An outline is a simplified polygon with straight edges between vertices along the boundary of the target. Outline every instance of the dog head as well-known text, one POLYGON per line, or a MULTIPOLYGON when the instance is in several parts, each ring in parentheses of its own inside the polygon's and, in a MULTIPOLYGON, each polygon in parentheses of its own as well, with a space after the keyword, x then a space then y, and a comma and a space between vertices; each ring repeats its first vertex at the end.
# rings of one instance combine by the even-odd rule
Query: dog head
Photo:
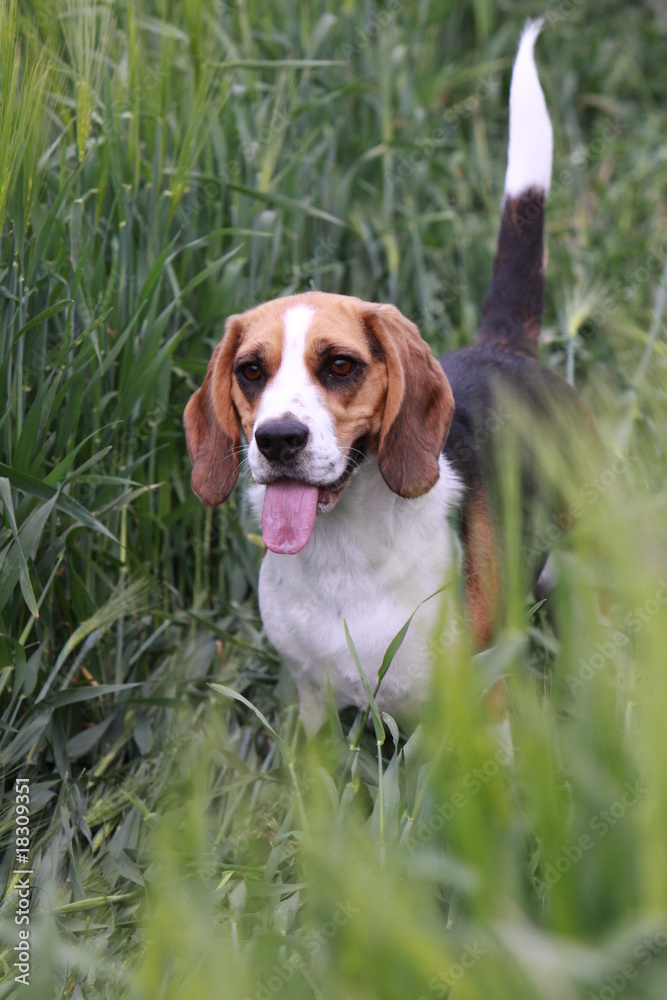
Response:
POLYGON ((255 482, 267 485, 263 522, 266 545, 268 519, 280 534, 286 519, 306 525, 282 551, 299 551, 292 546, 309 537, 316 514, 333 509, 363 456, 377 451, 380 471, 391 491, 409 499, 426 493, 439 478, 439 459, 455 406, 448 380, 415 326, 393 306, 367 303, 355 298, 316 292, 274 300, 228 320, 223 339, 213 353, 203 385, 191 398, 183 415, 192 468, 192 489, 208 505, 218 505, 229 495, 238 478, 242 434, 248 444, 248 462, 255 482))

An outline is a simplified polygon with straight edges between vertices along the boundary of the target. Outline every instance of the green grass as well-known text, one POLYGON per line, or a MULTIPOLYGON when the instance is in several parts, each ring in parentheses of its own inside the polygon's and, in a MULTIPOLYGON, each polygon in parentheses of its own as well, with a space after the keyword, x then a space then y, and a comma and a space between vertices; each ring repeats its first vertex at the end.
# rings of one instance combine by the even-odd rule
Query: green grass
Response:
MULTIPOLYGON (((229 314, 276 295, 315 288, 397 303, 439 352, 473 340, 493 257, 505 165, 509 71, 523 19, 546 9, 540 3, 445 0, 346 4, 151 0, 112 5, 64 0, 0 1, 0 768, 4 799, 0 815, 0 996, 99 998, 304 998, 508 1000, 663 1000, 667 983, 667 780, 664 766, 667 624, 667 351, 665 345, 667 232, 666 17, 660 3, 551 3, 537 58, 555 129, 554 185, 548 208, 549 260, 542 359, 581 390, 600 426, 609 457, 601 477, 572 492, 575 514, 554 597, 537 609, 522 590, 520 544, 511 545, 506 622, 492 651, 473 658, 457 616, 436 638, 437 688, 420 731, 397 744, 393 720, 377 718, 352 750, 360 720, 348 715, 307 745, 289 681, 262 633, 255 595, 261 549, 240 490, 218 511, 205 511, 191 493, 181 414, 229 314), (33 899, 30 988, 15 984, 14 784, 29 777, 33 899), (482 692, 500 674, 509 677, 516 759, 505 764, 483 725, 482 692), (601 580, 610 612, 601 620, 594 596, 601 580)), ((545 449, 543 474, 564 480, 563 458, 545 449)))

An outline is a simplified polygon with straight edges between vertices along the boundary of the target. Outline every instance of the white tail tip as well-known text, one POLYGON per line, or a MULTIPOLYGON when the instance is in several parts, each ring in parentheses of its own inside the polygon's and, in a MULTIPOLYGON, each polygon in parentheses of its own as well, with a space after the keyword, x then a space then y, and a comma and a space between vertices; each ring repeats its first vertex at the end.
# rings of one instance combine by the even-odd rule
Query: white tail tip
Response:
POLYGON ((552 128, 543 92, 540 84, 534 59, 534 46, 544 21, 540 19, 527 23, 521 38, 513 70, 510 91, 510 116, 508 162, 505 183, 505 196, 516 197, 531 188, 548 192, 551 181, 553 145, 552 128))

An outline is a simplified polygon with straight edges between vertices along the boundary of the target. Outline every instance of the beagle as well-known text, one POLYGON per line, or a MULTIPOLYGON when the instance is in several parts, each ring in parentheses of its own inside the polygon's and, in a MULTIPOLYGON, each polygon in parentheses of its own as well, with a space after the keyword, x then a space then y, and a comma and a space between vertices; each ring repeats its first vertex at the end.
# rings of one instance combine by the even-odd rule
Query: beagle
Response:
MULTIPOLYGON (((502 219, 491 284, 485 300, 477 343, 435 360, 415 325, 394 306, 314 291, 271 301, 227 320, 224 337, 214 351, 202 386, 189 401, 184 416, 194 491, 206 505, 220 505, 235 487, 244 449, 253 480, 250 500, 261 523, 266 550, 259 579, 260 610, 267 633, 295 679, 306 733, 313 734, 326 719, 329 685, 339 708, 368 705, 363 685, 347 647, 344 618, 369 677, 380 667, 386 647, 420 602, 443 586, 458 564, 462 567, 469 625, 478 649, 491 642, 502 601, 496 514, 497 492, 493 480, 495 387, 498 383, 537 414, 549 414, 552 403, 590 421, 575 391, 537 360, 544 282, 543 213, 551 177, 552 129, 532 54, 540 23, 531 23, 523 33, 514 67, 510 95, 510 139, 502 219)), ((431 600, 420 609, 377 694, 379 707, 400 719, 415 714, 428 698, 431 678, 431 640, 440 608, 431 600)), ((494 691, 498 720, 505 714, 503 684, 494 691)), ((525 495, 531 495, 531 474, 525 477, 525 495)))

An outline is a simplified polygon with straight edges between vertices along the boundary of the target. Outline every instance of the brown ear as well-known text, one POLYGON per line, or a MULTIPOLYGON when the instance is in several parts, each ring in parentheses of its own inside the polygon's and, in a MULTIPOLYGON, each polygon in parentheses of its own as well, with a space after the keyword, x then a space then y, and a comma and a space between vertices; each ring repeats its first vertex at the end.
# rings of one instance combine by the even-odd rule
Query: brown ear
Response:
POLYGON ((414 324, 404 317, 393 305, 377 305, 365 315, 366 326, 381 348, 387 365, 388 381, 387 397, 379 436, 379 467, 384 480, 392 491, 403 497, 414 498, 426 493, 439 479, 438 460, 446 439, 454 410, 454 398, 447 378, 414 324))
POLYGON ((231 397, 232 364, 242 329, 240 318, 235 316, 227 321, 224 337, 213 352, 203 384, 191 397, 184 411, 184 423, 188 450, 192 465, 191 486, 196 495, 207 505, 214 506, 222 503, 229 495, 237 482, 240 462, 240 435, 238 422, 231 397))

